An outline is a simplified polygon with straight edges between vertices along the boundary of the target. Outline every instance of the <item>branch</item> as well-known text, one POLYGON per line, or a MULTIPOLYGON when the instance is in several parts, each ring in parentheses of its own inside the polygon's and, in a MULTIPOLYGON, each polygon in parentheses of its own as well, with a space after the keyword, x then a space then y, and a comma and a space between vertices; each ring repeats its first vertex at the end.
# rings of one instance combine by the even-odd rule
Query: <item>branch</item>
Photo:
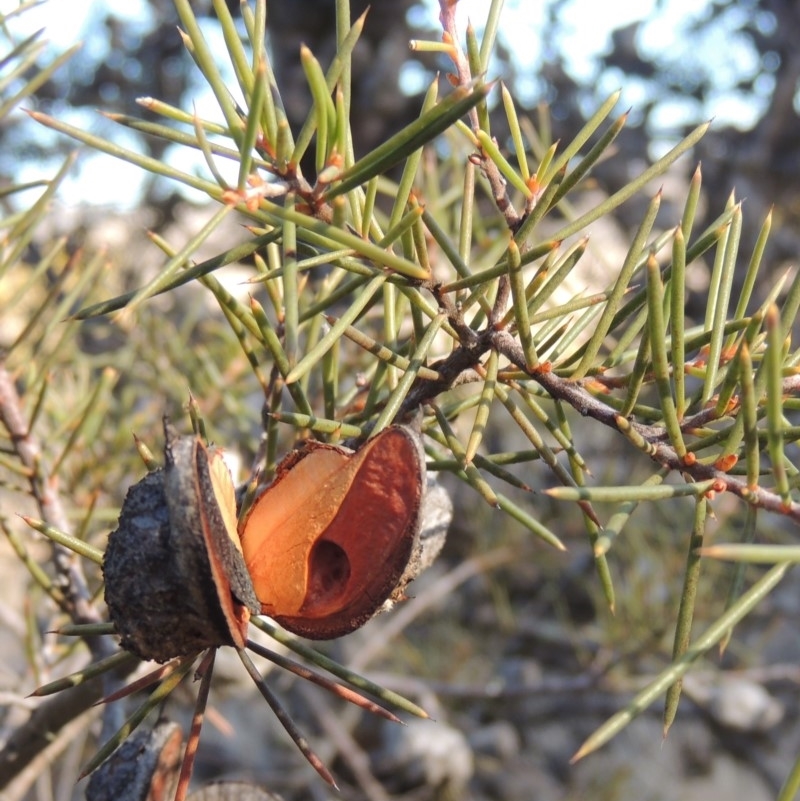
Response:
MULTIPOLYGON (((450 54, 457 72, 456 79, 457 85, 469 89, 473 83, 473 79, 467 58, 460 46, 455 17, 456 2, 449 0, 440 0, 440 20, 444 33, 444 39, 450 46, 450 54)), ((515 232, 521 221, 521 217, 515 209, 509 196, 506 182, 497 166, 480 150, 476 160, 490 185, 494 202, 503 215, 509 229, 515 232)), ((480 129, 477 110, 473 108, 469 113, 470 124, 474 132, 480 129)))
MULTIPOLYGON (((13 447, 27 475, 31 494, 37 504, 42 520, 57 529, 68 532, 71 527, 52 477, 48 476, 43 464, 40 444, 32 435, 22 411, 22 404, 11 377, 0 360, 0 419, 6 427, 13 447)), ((91 597, 80 561, 72 551, 57 544, 52 544, 52 556, 56 571, 56 583, 64 598, 63 609, 74 623, 101 622, 101 617, 91 602, 91 597)), ((109 655, 105 652, 95 656, 109 655)))
MULTIPOLYGON (((698 462, 688 464, 680 458, 674 449, 666 440, 666 431, 660 427, 644 425, 620 416, 618 412, 593 396, 578 382, 567 379, 545 370, 531 372, 527 369, 523 352, 518 342, 507 331, 495 331, 492 338, 492 346, 519 368, 527 373, 554 398, 568 404, 583 416, 591 418, 625 435, 625 428, 630 428, 647 443, 646 451, 652 460, 662 466, 686 475, 694 482, 711 480, 715 482, 714 490, 718 492, 730 492, 752 505, 779 514, 800 524, 800 503, 793 501, 787 505, 778 494, 761 487, 750 487, 744 479, 731 476, 714 465, 698 462)), ((684 427, 691 430, 697 423, 696 418, 684 421, 684 427)))
MULTIPOLYGON (((87 682, 59 693, 40 705, 25 723, 15 729, 0 751, 0 791, 8 788, 9 784, 55 740, 63 729, 89 710, 103 697, 103 686, 98 682, 87 682)), ((0 797, 6 797, 2 791, 0 797)))
MULTIPOLYGON (((105 674, 102 685, 94 682, 74 688, 39 706, 25 723, 18 728, 0 751, 0 769, 1 785, 10 781, 46 748, 61 729, 84 712, 104 694, 108 694, 121 679, 117 674, 105 674)), ((42 520, 61 531, 69 532, 71 527, 57 490, 54 477, 49 476, 44 466, 40 444, 32 435, 22 410, 22 404, 11 376, 0 358, 0 419, 7 429, 12 445, 27 475, 31 494, 37 504, 42 520)), ((81 562, 74 552, 52 542, 52 559, 56 570, 55 583, 63 597, 61 606, 75 624, 103 622, 103 617, 92 602, 81 562)), ((87 637, 85 641, 95 662, 112 654, 116 647, 112 639, 105 637, 87 637)), ((107 706, 103 721, 107 735, 120 725, 121 709, 107 706)))

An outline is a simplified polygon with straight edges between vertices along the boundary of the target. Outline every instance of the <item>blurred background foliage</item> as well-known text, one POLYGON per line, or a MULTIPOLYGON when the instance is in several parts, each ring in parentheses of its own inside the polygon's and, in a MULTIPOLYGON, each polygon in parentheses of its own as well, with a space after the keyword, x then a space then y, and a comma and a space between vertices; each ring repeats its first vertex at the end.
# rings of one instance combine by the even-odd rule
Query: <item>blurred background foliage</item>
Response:
MULTIPOLYGON (((722 208, 732 186, 748 205, 742 247, 748 253, 768 208, 777 207, 766 259, 777 266, 800 251, 800 143, 798 139, 800 58, 795 39, 800 23, 800 6, 791 0, 747 0, 689 3, 679 0, 660 0, 601 11, 589 0, 547 0, 538 4, 508 0, 490 77, 502 74, 521 110, 534 111, 541 104, 548 104, 554 140, 569 137, 615 88, 624 87, 622 103, 631 107, 630 119, 616 144, 628 157, 607 160, 593 174, 609 193, 624 185, 644 160, 659 154, 700 122, 714 116, 715 124, 696 152, 704 167, 704 187, 710 211, 722 208)), ((97 119, 96 108, 140 115, 135 98, 148 95, 184 109, 199 101, 200 86, 175 34, 177 18, 170 0, 139 0, 135 3, 88 3, 70 19, 69 30, 85 45, 36 95, 39 109, 75 124, 85 123, 98 135, 122 134, 114 125, 97 119)), ((408 40, 433 33, 434 4, 400 0, 353 1, 353 19, 369 5, 372 10, 353 63, 353 130, 357 157, 416 117, 420 97, 435 70, 447 68, 446 60, 409 51, 408 40)), ((283 87, 287 114, 294 127, 305 119, 311 100, 297 53, 302 42, 325 64, 335 51, 334 4, 325 0, 273 0, 269 5, 269 45, 278 82, 283 87)), ((121 184, 102 186, 102 168, 90 166, 90 157, 75 177, 76 193, 89 203, 97 200, 123 208, 145 204, 158 212, 155 229, 168 224, 181 197, 176 186, 131 169, 121 184)), ((0 129, 0 177, 4 180, 45 172, 73 146, 68 140, 32 127, 20 114, 0 129)), ((181 149, 128 131, 129 145, 162 159, 177 158, 181 149)), ((219 31, 208 0, 194 3, 208 37, 219 31)), ((634 205, 623 208, 621 220, 635 226, 641 215, 634 205)), ((484 23, 480 2, 470 8, 476 27, 484 23)), ((504 115, 496 113, 493 128, 500 136, 504 115)), ((47 31, 62 46, 69 44, 58 31, 47 31)), ((234 15, 239 3, 229 2, 234 15)))
MULTIPOLYGON (((565 779, 562 768, 574 745, 636 689, 637 674, 659 671, 669 654, 686 561, 684 539, 692 524, 691 504, 652 505, 644 514, 646 535, 621 538, 613 551, 619 603, 611 616, 595 575, 583 527, 575 515, 560 518, 558 534, 573 548, 569 557, 528 544, 522 531, 499 532, 491 509, 462 493, 445 560, 418 589, 435 586, 446 570, 505 542, 525 557, 485 575, 479 561, 464 585, 429 602, 438 612, 416 622, 392 654, 375 655, 374 662, 415 691, 414 678, 427 679, 451 715, 473 737, 472 748, 484 760, 481 792, 492 798, 556 798, 560 791, 541 785, 545 774, 586 789, 596 779, 565 779), (579 690, 612 665, 604 689, 580 697, 579 690), (503 766, 518 757, 542 769, 537 777, 503 766), (565 741, 555 728, 566 723, 579 733, 565 741), (511 724, 511 730, 487 732, 498 721, 511 724)), ((615 87, 624 87, 623 102, 633 109, 615 145, 617 156, 598 164, 590 179, 600 192, 612 194, 705 118, 716 117, 715 125, 695 149, 695 157, 672 168, 661 214, 675 222, 697 160, 702 160, 704 201, 695 223, 699 231, 723 209, 733 186, 745 200, 741 252, 749 255, 768 209, 775 207, 758 300, 769 292, 774 276, 800 254, 800 53, 794 41, 800 26, 800 4, 789 0, 683 3, 673 0, 640 4, 619 27, 596 25, 596 3, 586 0, 551 0, 537 4, 508 0, 490 78, 502 74, 521 112, 552 128, 550 139, 568 141, 615 87)), ((257 425, 261 394, 227 325, 206 306, 172 294, 141 306, 133 326, 95 318, 74 332, 84 355, 54 377, 63 382, 48 400, 63 433, 76 425, 59 397, 88 398, 97 376, 111 361, 118 372, 109 377, 117 403, 106 406, 110 418, 82 433, 84 447, 72 455, 62 488, 80 511, 93 504, 92 492, 108 490, 95 515, 111 517, 138 467, 128 432, 155 431, 164 409, 177 417, 188 393, 187 376, 221 442, 242 443, 257 425), (107 454, 127 452, 131 458, 106 461, 107 454)), ((149 95, 186 110, 202 102, 203 87, 175 31, 178 21, 171 0, 140 0, 136 3, 93 2, 72 21, 83 48, 24 104, 168 162, 183 157, 183 149, 115 125, 95 112, 98 108, 147 118, 135 98, 149 95)), ((109 246, 102 298, 141 285, 140 262, 160 259, 141 231, 193 233, 185 208, 198 200, 187 188, 133 168, 110 168, 108 156, 83 152, 75 170, 62 181, 51 232, 68 236, 61 264, 93 257, 98 240, 109 246), (121 213, 125 224, 116 241, 109 219, 121 213)), ((353 64, 353 132, 357 157, 417 117, 424 85, 449 62, 409 51, 408 40, 434 35, 435 8, 410 0, 374 0, 353 64)), ((273 67, 294 130, 306 119, 311 102, 298 54, 302 42, 326 65, 335 51, 334 3, 323 0, 270 0, 268 33, 273 67)), ((0 183, 52 177, 75 144, 13 112, 0 127, 0 183)), ((791 606, 779 596, 729 648, 724 663, 745 669, 760 665, 769 633, 782 635, 768 643, 774 661, 793 660, 791 606)), ((631 462, 606 458, 617 452, 618 440, 578 419, 573 427, 584 454, 608 473, 594 476, 600 484, 630 479, 631 462)), ((711 729, 729 751, 750 760, 773 790, 783 781, 787 768, 764 760, 767 744, 751 738, 740 742, 714 720, 711 729)), ((696 602, 704 618, 715 619, 727 603, 717 579, 731 575, 728 565, 710 564, 696 602)), ((614 212, 624 240, 641 223, 646 196, 614 212)), ((741 526, 741 507, 731 498, 717 501, 712 529, 741 526)), ((608 781, 592 797, 613 799, 625 765, 607 759, 608 781)), ((210 40, 217 26, 209 1, 192 3, 210 40)), ((356 635, 331 649, 345 661, 357 655, 366 642, 356 635)), ((559 519, 557 503, 538 495, 536 512, 543 520, 559 519)), ((239 762, 228 754, 200 769, 210 776, 239 762)), ((2 197, 8 214, 25 205, 25 192, 2 197)), ((502 142, 505 115, 495 106, 491 129, 502 142)), ((702 320, 706 286, 700 283, 691 306, 702 320)), ((784 739, 784 751, 798 753, 794 733, 784 739)), ((35 349, 16 356, 22 362, 34 359, 35 349)), ((368 5, 352 2, 353 19, 368 5)), ((281 764, 263 767, 280 778, 281 764)), ((26 308, 15 309, 24 326, 26 308)), ((41 353, 54 348, 41 338, 41 353)))

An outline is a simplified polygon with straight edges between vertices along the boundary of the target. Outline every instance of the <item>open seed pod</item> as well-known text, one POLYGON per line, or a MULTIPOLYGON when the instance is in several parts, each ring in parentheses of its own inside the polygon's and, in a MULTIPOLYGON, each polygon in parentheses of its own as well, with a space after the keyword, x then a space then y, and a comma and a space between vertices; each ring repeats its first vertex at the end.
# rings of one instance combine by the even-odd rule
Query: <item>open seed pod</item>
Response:
POLYGON ((143 659, 164 662, 176 656, 198 652, 206 648, 223 645, 243 647, 250 614, 261 611, 240 551, 236 522, 233 482, 219 451, 207 449, 197 437, 181 437, 165 422, 165 468, 150 473, 127 492, 116 530, 110 534, 103 564, 106 604, 123 646, 143 659))
POLYGON ((418 434, 404 426, 391 426, 370 439, 356 451, 311 441, 289 455, 280 465, 274 482, 258 497, 241 522, 240 531, 244 558, 263 612, 291 631, 314 640, 340 637, 360 627, 379 611, 387 601, 403 598, 406 585, 419 571, 421 517, 426 483, 424 455, 418 434))
MULTIPOLYGON (((127 492, 117 529, 110 535, 104 561, 106 603, 123 647, 146 659, 161 661, 222 645, 243 646, 250 614, 266 613, 292 632, 314 639, 336 638, 359 628, 388 603, 404 597, 405 586, 432 560, 434 538, 437 553, 449 520, 449 505, 441 526, 442 501, 435 501, 439 522, 430 526, 438 536, 419 538, 424 518, 426 487, 424 454, 418 433, 403 426, 388 427, 356 450, 308 441, 281 463, 274 482, 255 500, 237 529, 234 485, 219 451, 207 448, 197 437, 181 437, 165 422, 165 468, 150 473, 127 492)), ((442 493, 429 492, 432 502, 442 493)))

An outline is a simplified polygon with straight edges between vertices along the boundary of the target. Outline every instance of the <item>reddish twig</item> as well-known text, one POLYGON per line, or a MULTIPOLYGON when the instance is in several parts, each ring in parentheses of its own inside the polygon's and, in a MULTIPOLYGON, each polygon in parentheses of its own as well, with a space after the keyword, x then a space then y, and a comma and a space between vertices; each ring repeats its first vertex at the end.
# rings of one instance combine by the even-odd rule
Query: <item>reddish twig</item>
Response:
MULTIPOLYGON (((778 494, 761 487, 750 488, 744 479, 732 476, 712 464, 707 464, 696 461, 692 464, 687 464, 666 440, 666 433, 663 428, 627 421, 631 428, 649 444, 648 454, 659 465, 681 472, 696 482, 715 480, 715 491, 733 493, 750 504, 782 515, 800 524, 800 503, 794 502, 786 504, 778 494)), ((583 416, 590 417, 621 433, 619 413, 593 396, 579 383, 546 371, 534 371, 530 376, 554 398, 570 405, 583 416)), ((507 331, 496 331, 492 338, 492 346, 519 368, 527 372, 524 355, 518 342, 507 331)), ((695 422, 688 419, 686 428, 694 427, 695 422)))
MULTIPOLYGON (((456 3, 451 0, 440 0, 440 19, 445 39, 450 46, 450 54, 456 69, 456 81, 458 85, 467 88, 472 87, 473 79, 466 55, 460 45, 455 16, 456 3)), ((480 151, 477 158, 477 162, 490 185, 494 202, 503 215, 509 229, 515 231, 521 222, 521 217, 514 207, 509 196, 506 182, 500 171, 493 161, 480 151)), ((470 125, 474 131, 480 130, 477 110, 473 108, 469 113, 470 125)))
MULTIPOLYGON (((729 474, 715 465, 682 459, 671 445, 665 428, 622 418, 616 410, 591 394, 581 382, 559 376, 548 370, 528 370, 521 346, 510 332, 489 327, 479 332, 469 329, 469 336, 462 334, 463 320, 452 318, 451 322, 459 333, 462 343, 448 357, 431 365, 442 376, 439 381, 417 380, 406 398, 400 414, 409 414, 458 384, 479 379, 475 369, 488 351, 494 349, 504 356, 516 367, 525 372, 554 398, 570 406, 583 416, 591 418, 624 435, 622 422, 646 442, 648 455, 657 464, 683 474, 696 483, 713 479, 715 492, 730 492, 752 505, 779 514, 800 524, 800 503, 792 501, 788 504, 776 493, 766 488, 748 486, 746 480, 729 474)), ((716 417, 714 410, 703 410, 683 422, 682 429, 687 432, 705 425, 716 417)), ((800 381, 791 378, 784 381, 784 391, 789 392, 800 389, 800 381)))

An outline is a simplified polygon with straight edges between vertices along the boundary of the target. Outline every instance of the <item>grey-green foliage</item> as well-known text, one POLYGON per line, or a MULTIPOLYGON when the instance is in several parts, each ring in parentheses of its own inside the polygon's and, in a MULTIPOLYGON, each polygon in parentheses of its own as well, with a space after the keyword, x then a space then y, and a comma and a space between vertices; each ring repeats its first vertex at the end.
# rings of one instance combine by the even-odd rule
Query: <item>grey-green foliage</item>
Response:
MULTIPOLYGON (((638 504, 695 504, 695 524, 677 545, 682 554, 690 545, 674 651, 675 664, 640 696, 637 712, 678 681, 694 659, 725 637, 800 556, 800 550, 747 545, 762 515, 800 521, 793 450, 800 428, 792 425, 798 356, 789 339, 800 301, 800 278, 781 281, 758 307, 752 298, 771 221, 767 219, 753 254, 738 252, 743 208, 733 199, 705 231, 694 228, 702 181, 699 168, 686 188, 682 218, 667 230, 657 227, 660 193, 652 198, 617 270, 590 289, 567 289, 584 263, 590 226, 648 188, 699 141, 708 126, 702 125, 618 191, 578 213, 576 205, 598 160, 607 157, 627 118, 613 116, 618 96, 609 97, 570 142, 548 142, 546 127, 518 117, 509 91, 500 97, 511 136, 501 143, 492 138, 488 108, 502 89, 484 79, 502 3, 490 3, 484 41, 456 32, 452 6, 441 2, 445 40, 416 45, 443 52, 452 62, 452 84, 439 80, 429 88, 417 121, 359 160, 353 155, 349 99, 351 55, 365 20, 350 21, 348 2, 338 0, 338 55, 324 66, 306 49, 300 54, 314 104, 301 131, 289 129, 264 43, 265 3, 244 4, 238 27, 222 0, 214 0, 228 52, 211 52, 187 0, 176 0, 185 47, 217 99, 220 113, 208 121, 150 98, 145 104, 162 122, 114 116, 119 123, 202 153, 208 170, 195 176, 39 113, 34 116, 44 124, 103 152, 204 192, 217 210, 188 242, 157 242, 169 257, 158 276, 137 290, 83 307, 78 320, 119 313, 128 322, 145 313, 152 298, 197 281, 215 298, 264 395, 265 471, 272 470, 280 454, 279 433, 288 423, 330 440, 373 433, 397 419, 420 413, 431 469, 451 471, 485 502, 552 546, 563 548, 562 536, 539 518, 527 485, 553 483, 547 494, 583 525, 606 602, 614 609, 614 549, 632 529, 638 504), (702 556, 779 564, 744 592, 733 592, 724 613, 696 640, 689 635, 703 559, 699 558, 712 498, 729 493, 749 513, 742 543, 703 549, 702 556), (623 460, 643 456, 622 482, 602 483, 581 431, 610 431, 623 460), (192 262, 196 249, 229 214, 241 214, 249 228, 214 258, 192 262), (699 325, 685 318, 687 274, 711 264, 708 307, 699 325), (243 260, 250 264, 252 298, 239 300, 214 276, 219 267, 243 260), (493 452, 485 433, 500 420, 511 421, 523 446, 512 452, 493 452), (238 162, 238 182, 229 185, 216 167, 223 160, 238 162), (304 176, 297 165, 308 148, 314 148, 316 175, 304 176), (218 64, 229 58, 238 84, 225 86, 218 64), (732 292, 737 271, 745 271, 738 297, 732 292)), ((599 746, 631 718, 630 710, 588 741, 581 754, 599 746)), ((672 690, 664 717, 671 722, 679 696, 672 690)))

